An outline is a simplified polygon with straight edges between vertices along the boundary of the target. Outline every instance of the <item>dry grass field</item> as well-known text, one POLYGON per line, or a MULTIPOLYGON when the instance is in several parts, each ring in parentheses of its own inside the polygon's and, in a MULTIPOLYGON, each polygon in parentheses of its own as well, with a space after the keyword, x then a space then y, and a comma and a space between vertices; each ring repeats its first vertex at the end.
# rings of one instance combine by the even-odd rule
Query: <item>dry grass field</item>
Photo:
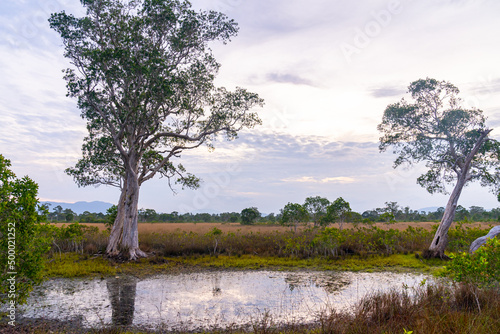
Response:
MULTIPOLYGON (((259 233, 274 232, 276 231, 283 232, 291 229, 288 227, 277 225, 242 225, 238 223, 139 223, 139 233, 153 233, 151 232, 162 233, 166 232, 170 233, 178 231, 192 232, 200 234, 204 234, 216 227, 220 229, 225 233, 231 232, 248 233, 259 233)), ((379 223, 372 224, 375 226, 384 230, 393 229, 404 230, 411 225, 413 228, 420 227, 429 230, 437 223, 431 222, 398 222, 393 224, 379 223)), ((483 222, 478 222, 467 226, 474 227, 481 227, 488 230, 490 225, 496 225, 499 223, 483 222)), ((102 230, 106 229, 104 224, 84 224, 90 226, 95 226, 102 230)), ((352 228, 354 224, 345 223, 343 228, 352 228)), ((63 225, 63 223, 54 224, 59 227, 63 225)), ((338 224, 332 224, 331 227, 338 227, 338 224)), ((304 229, 305 227, 301 225, 300 229, 304 229)), ((363 226, 361 223, 359 226, 363 226)))

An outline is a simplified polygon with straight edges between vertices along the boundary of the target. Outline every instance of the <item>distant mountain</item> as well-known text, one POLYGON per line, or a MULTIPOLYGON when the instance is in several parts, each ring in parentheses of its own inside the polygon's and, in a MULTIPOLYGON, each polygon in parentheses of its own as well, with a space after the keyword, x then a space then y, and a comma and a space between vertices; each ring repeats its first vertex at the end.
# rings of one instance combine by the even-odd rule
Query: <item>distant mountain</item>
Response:
POLYGON ((52 212, 55 207, 59 205, 64 209, 70 209, 77 214, 81 214, 86 211, 93 213, 105 213, 113 204, 105 202, 100 201, 96 201, 90 202, 80 201, 75 203, 55 202, 45 201, 40 204, 50 204, 49 211, 52 212))

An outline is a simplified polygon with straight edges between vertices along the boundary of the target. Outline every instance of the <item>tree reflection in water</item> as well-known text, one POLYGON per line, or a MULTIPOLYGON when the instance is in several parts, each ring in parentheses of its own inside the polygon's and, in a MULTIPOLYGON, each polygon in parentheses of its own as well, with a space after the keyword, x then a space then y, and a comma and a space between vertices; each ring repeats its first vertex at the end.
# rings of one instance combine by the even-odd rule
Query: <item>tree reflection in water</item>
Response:
POLYGON ((112 326, 128 326, 132 325, 134 316, 137 280, 135 277, 130 277, 124 276, 122 277, 114 277, 107 280, 106 284, 112 309, 112 326))

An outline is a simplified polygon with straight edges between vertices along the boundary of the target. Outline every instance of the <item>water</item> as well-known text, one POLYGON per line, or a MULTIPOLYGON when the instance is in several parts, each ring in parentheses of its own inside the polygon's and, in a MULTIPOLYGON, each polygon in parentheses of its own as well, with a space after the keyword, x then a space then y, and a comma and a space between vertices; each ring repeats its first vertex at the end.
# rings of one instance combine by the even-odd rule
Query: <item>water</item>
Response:
POLYGON ((204 328, 222 328, 232 326, 242 326, 272 318, 273 324, 307 322, 315 320, 321 312, 327 311, 333 308, 340 311, 348 311, 362 297, 371 292, 406 286, 413 287, 419 285, 426 276, 413 274, 376 273, 327 272, 238 271, 211 272, 156 276, 142 280, 128 276, 120 276, 103 279, 55 279, 45 282, 33 291, 26 306, 20 306, 23 317, 81 321, 83 326, 96 327, 115 325, 124 326, 134 325, 150 329, 189 330, 204 328))

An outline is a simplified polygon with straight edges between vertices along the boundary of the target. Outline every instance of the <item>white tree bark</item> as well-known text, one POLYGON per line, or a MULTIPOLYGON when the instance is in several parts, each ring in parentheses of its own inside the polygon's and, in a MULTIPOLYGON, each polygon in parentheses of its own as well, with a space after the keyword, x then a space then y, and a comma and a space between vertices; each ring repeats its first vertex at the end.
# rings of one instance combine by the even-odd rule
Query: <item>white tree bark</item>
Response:
POLYGON ((464 162, 460 163, 460 159, 456 158, 457 164, 459 168, 457 172, 457 182, 447 204, 443 217, 433 240, 429 248, 429 252, 428 257, 434 257, 445 258, 444 252, 447 245, 448 237, 447 233, 452 223, 454 218, 459 197, 460 197, 462 190, 466 183, 472 179, 470 172, 471 166, 473 159, 485 142, 491 130, 487 130, 483 132, 474 145, 471 151, 466 157, 464 162))
POLYGON ((486 236, 480 237, 475 240, 471 245, 469 251, 471 253, 473 253, 478 249, 485 243, 486 243, 487 239, 497 237, 495 236, 500 235, 500 226, 494 226, 489 232, 486 236))
POLYGON ((107 256, 113 257, 118 256, 120 252, 119 245, 121 241, 122 237, 123 228, 125 212, 125 198, 126 192, 125 190, 126 186, 126 182, 122 189, 121 195, 117 207, 117 215, 111 231, 106 252, 107 256))
POLYGON ((140 187, 138 181, 137 173, 132 168, 128 168, 126 175, 124 184, 118 205, 117 216, 110 235, 107 250, 107 255, 112 257, 121 255, 131 260, 134 260, 140 257, 147 257, 146 253, 140 250, 138 236, 138 204, 140 187))
POLYGON ((431 257, 435 257, 444 258, 444 252, 447 245, 448 239, 448 231, 452 223, 455 216, 457 204, 463 188, 466 182, 466 178, 462 174, 461 177, 458 179, 454 189, 448 201, 443 217, 437 230, 433 240, 429 248, 430 253, 431 257))

